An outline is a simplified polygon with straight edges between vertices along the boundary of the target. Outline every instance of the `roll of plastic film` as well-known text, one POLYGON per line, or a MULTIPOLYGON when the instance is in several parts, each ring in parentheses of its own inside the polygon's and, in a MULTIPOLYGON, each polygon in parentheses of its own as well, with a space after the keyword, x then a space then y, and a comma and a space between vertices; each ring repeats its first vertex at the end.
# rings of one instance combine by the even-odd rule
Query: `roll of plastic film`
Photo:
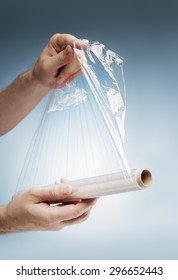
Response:
POLYGON ((71 199, 67 198, 67 201, 71 200, 80 199, 84 199, 93 198, 110 195, 120 193, 138 190, 141 190, 148 187, 151 184, 152 180, 152 176, 151 172, 147 169, 140 168, 138 169, 131 170, 131 172, 130 176, 125 177, 123 173, 124 172, 121 172, 110 174, 100 176, 73 181, 69 181, 68 183, 74 187, 74 191, 72 196, 71 199))

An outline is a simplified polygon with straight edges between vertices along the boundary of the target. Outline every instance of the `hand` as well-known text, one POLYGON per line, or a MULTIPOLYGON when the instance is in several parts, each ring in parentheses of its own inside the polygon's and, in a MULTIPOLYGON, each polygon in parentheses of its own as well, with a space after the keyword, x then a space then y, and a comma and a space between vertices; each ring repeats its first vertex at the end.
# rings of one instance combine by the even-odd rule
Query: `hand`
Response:
POLYGON ((62 87, 76 77, 81 74, 81 68, 73 48, 75 46, 78 50, 78 55, 82 54, 82 49, 87 47, 87 45, 83 43, 73 36, 65 34, 57 34, 52 36, 46 47, 43 50, 36 63, 32 68, 18 76, 16 80, 10 85, 0 91, 0 136, 4 134, 10 130, 20 122, 38 103, 48 92, 50 88, 62 87))
POLYGON ((0 232, 3 233, 24 231, 39 230, 59 230, 66 226, 76 224, 82 222, 87 219, 92 207, 95 203, 97 199, 89 199, 81 201, 77 201, 72 203, 62 205, 62 203, 57 205, 51 205, 52 203, 61 202, 72 195, 73 189, 72 187, 64 183, 60 183, 52 186, 40 188, 33 188, 26 191, 17 193, 12 199, 10 203, 3 208, 3 217, 0 222, 1 225, 0 232))
POLYGON ((69 82, 77 76, 81 74, 81 69, 76 55, 73 49, 74 45, 79 50, 86 48, 87 45, 73 36, 68 34, 54 34, 51 38, 39 57, 34 67, 32 72, 35 79, 39 81, 48 88, 53 88, 62 87, 68 82, 69 82))

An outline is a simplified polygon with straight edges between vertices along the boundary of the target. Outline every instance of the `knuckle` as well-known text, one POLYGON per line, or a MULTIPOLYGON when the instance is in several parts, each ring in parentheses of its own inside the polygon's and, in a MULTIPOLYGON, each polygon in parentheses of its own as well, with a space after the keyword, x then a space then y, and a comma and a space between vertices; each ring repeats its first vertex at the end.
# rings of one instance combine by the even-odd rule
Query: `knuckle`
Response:
POLYGON ((68 40, 69 34, 65 33, 61 34, 61 36, 63 36, 64 41, 67 42, 68 40))
POLYGON ((50 39, 48 43, 48 47, 50 50, 54 50, 53 49, 57 51, 58 53, 60 51, 60 47, 57 42, 59 41, 59 37, 62 35, 57 33, 53 35, 50 39))
POLYGON ((55 33, 55 34, 51 36, 50 41, 57 40, 55 39, 62 34, 59 33, 55 33))
POLYGON ((50 198, 50 199, 54 200, 52 199, 56 200, 57 194, 56 192, 56 188, 54 187, 50 188, 48 191, 48 195, 50 198))
POLYGON ((26 191, 27 195, 31 196, 32 197, 36 196, 36 192, 35 188, 30 188, 30 189, 26 191))
POLYGON ((11 199, 11 201, 15 200, 16 198, 20 197, 20 193, 17 193, 13 195, 11 199))

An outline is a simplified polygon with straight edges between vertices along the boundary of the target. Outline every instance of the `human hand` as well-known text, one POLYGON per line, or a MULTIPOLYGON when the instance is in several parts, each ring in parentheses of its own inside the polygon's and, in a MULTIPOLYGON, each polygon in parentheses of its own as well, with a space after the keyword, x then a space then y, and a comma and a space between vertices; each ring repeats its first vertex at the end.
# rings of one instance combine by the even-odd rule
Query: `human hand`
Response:
POLYGON ((37 61, 32 70, 33 77, 40 82, 40 83, 48 88, 53 88, 62 87, 73 79, 77 76, 81 74, 81 69, 76 55, 73 49, 74 45, 77 49, 81 50, 87 47, 87 45, 73 36, 68 34, 54 34, 51 38, 39 57, 37 61))
POLYGON ((3 217, 0 221, 1 226, 0 229, 0 233, 4 233, 24 231, 39 230, 60 230, 66 226, 76 224, 82 222, 86 220, 90 212, 92 207, 95 203, 97 199, 89 199, 81 201, 72 202, 68 204, 63 204, 62 206, 62 200, 67 200, 67 197, 71 197, 73 191, 72 187, 64 183, 60 183, 49 187, 33 188, 23 192, 20 192, 14 195, 11 202, 7 205, 3 206, 3 217), (53 206, 52 203, 58 203, 61 202, 60 204, 53 206))

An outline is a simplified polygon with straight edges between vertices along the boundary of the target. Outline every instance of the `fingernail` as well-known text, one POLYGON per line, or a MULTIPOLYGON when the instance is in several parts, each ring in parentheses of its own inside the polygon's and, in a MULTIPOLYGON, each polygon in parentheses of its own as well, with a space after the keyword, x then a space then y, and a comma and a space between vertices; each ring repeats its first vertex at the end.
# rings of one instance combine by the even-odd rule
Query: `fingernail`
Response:
POLYGON ((60 183, 67 183, 68 181, 68 180, 62 177, 60 180, 60 183))

